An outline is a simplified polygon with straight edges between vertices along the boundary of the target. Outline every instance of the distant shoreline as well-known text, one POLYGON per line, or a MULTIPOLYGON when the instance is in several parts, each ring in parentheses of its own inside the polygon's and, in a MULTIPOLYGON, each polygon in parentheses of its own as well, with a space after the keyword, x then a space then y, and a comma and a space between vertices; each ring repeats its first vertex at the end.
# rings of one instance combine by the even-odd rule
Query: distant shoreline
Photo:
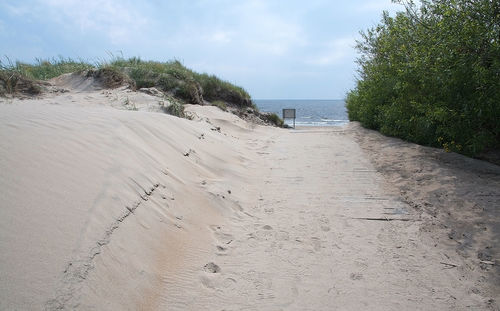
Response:
MULTIPOLYGON (((349 122, 345 105, 345 101, 341 99, 333 100, 308 100, 310 99, 302 100, 297 99, 293 100, 279 99, 281 100, 252 100, 261 111, 274 113, 282 117, 282 109, 289 108, 296 109, 296 115, 295 126, 341 126, 346 124, 349 122)), ((293 120, 286 120, 286 124, 291 125, 293 124, 293 120)))

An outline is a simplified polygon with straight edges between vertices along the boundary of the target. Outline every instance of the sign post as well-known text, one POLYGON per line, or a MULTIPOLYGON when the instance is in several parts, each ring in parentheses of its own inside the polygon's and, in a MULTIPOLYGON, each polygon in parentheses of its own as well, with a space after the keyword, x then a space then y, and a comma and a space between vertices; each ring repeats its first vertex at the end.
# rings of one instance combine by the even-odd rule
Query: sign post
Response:
POLYGON ((283 119, 285 122, 285 119, 289 118, 293 118, 293 127, 295 130, 295 123, 296 113, 296 109, 283 109, 283 119))

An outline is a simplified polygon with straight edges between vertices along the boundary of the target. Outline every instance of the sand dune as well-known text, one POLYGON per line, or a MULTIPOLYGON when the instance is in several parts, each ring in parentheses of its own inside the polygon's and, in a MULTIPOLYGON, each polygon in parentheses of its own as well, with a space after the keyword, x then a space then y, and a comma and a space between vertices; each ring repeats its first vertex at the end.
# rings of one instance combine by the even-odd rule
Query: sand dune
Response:
POLYGON ((239 175, 246 158, 232 144, 235 140, 206 122, 190 121, 163 114, 98 107, 101 93, 85 95, 90 103, 70 103, 68 95, 45 99, 52 105, 33 101, 22 101, 2 105, 0 117, 2 207, 0 211, 2 286, 1 309, 35 309, 44 305, 76 307, 85 283, 93 283, 95 294, 90 293, 83 295, 97 306, 131 299, 137 293, 136 301, 143 300, 141 291, 126 291, 129 286, 133 289, 150 288, 158 279, 157 249, 164 249, 168 258, 181 260, 186 247, 205 248, 212 219, 221 217, 233 208, 220 199, 220 194, 227 194, 225 175, 239 175), (96 265, 105 257, 113 262, 113 267, 107 266, 105 273, 97 275, 96 265), (119 280, 122 285, 113 288, 109 285, 119 280), (188 237, 190 241, 187 245, 180 241, 188 237), (207 191, 204 180, 213 188, 207 191), (95 287, 99 282, 103 287, 95 287))
MULTIPOLYGON (((432 193, 470 187, 459 173, 463 164, 437 165, 428 170, 425 181, 419 180, 419 193, 403 180, 412 181, 405 171, 430 163, 414 145, 398 145, 397 151, 382 145, 391 140, 353 125, 341 128, 317 128, 286 130, 253 125, 215 107, 191 106, 187 109, 193 120, 181 119, 161 113, 162 98, 121 88, 103 91, 86 82, 58 81, 53 93, 34 100, 1 99, 0 107, 0 309, 195 310, 310 310, 497 309, 498 285, 495 276, 498 220, 475 209, 468 209, 460 221, 473 217, 476 224, 485 221, 488 235, 476 235, 479 244, 469 243, 487 257, 479 259, 444 241, 458 221, 433 217, 431 209, 419 208, 414 202, 424 201, 437 207, 450 202, 432 198, 432 193), (424 162, 404 162, 390 163, 405 156, 424 162), (445 169, 447 178, 437 178, 445 169)), ((488 177, 475 181, 474 189, 486 189, 492 205, 498 207, 500 168, 475 160, 466 160, 488 177)), ((456 198, 465 198, 470 192, 456 190, 454 194, 457 207, 449 207, 450 214, 468 206, 456 198)))

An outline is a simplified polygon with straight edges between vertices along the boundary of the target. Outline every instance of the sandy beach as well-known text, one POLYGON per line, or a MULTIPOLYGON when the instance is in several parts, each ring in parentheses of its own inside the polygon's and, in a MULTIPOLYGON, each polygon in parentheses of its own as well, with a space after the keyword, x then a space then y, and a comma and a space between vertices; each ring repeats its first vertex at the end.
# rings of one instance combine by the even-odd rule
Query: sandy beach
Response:
POLYGON ((342 127, 282 129, 250 123, 212 106, 187 106, 190 121, 161 113, 161 98, 142 92, 134 92, 124 87, 112 90, 66 80, 53 80, 53 92, 36 98, 0 100, 0 310, 405 310, 500 310, 500 166, 386 137, 352 123, 342 127))

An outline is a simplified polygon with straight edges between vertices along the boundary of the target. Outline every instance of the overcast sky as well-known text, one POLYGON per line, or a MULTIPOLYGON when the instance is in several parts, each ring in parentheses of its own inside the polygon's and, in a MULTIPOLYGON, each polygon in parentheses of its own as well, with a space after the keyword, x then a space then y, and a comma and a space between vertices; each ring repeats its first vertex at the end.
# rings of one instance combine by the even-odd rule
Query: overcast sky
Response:
POLYGON ((172 1, 150 0, 0 0, 0 52, 4 63, 6 58, 32 63, 36 58, 48 58, 60 56, 96 61, 110 59, 110 55, 129 57, 138 56, 145 60, 163 61, 177 59, 192 70, 213 74, 243 87, 256 99, 342 99, 355 82, 356 64, 355 40, 360 38, 359 32, 378 23, 384 9, 392 13, 403 8, 386 0, 352 0, 348 1, 324 0, 247 0, 183 0, 172 1))

